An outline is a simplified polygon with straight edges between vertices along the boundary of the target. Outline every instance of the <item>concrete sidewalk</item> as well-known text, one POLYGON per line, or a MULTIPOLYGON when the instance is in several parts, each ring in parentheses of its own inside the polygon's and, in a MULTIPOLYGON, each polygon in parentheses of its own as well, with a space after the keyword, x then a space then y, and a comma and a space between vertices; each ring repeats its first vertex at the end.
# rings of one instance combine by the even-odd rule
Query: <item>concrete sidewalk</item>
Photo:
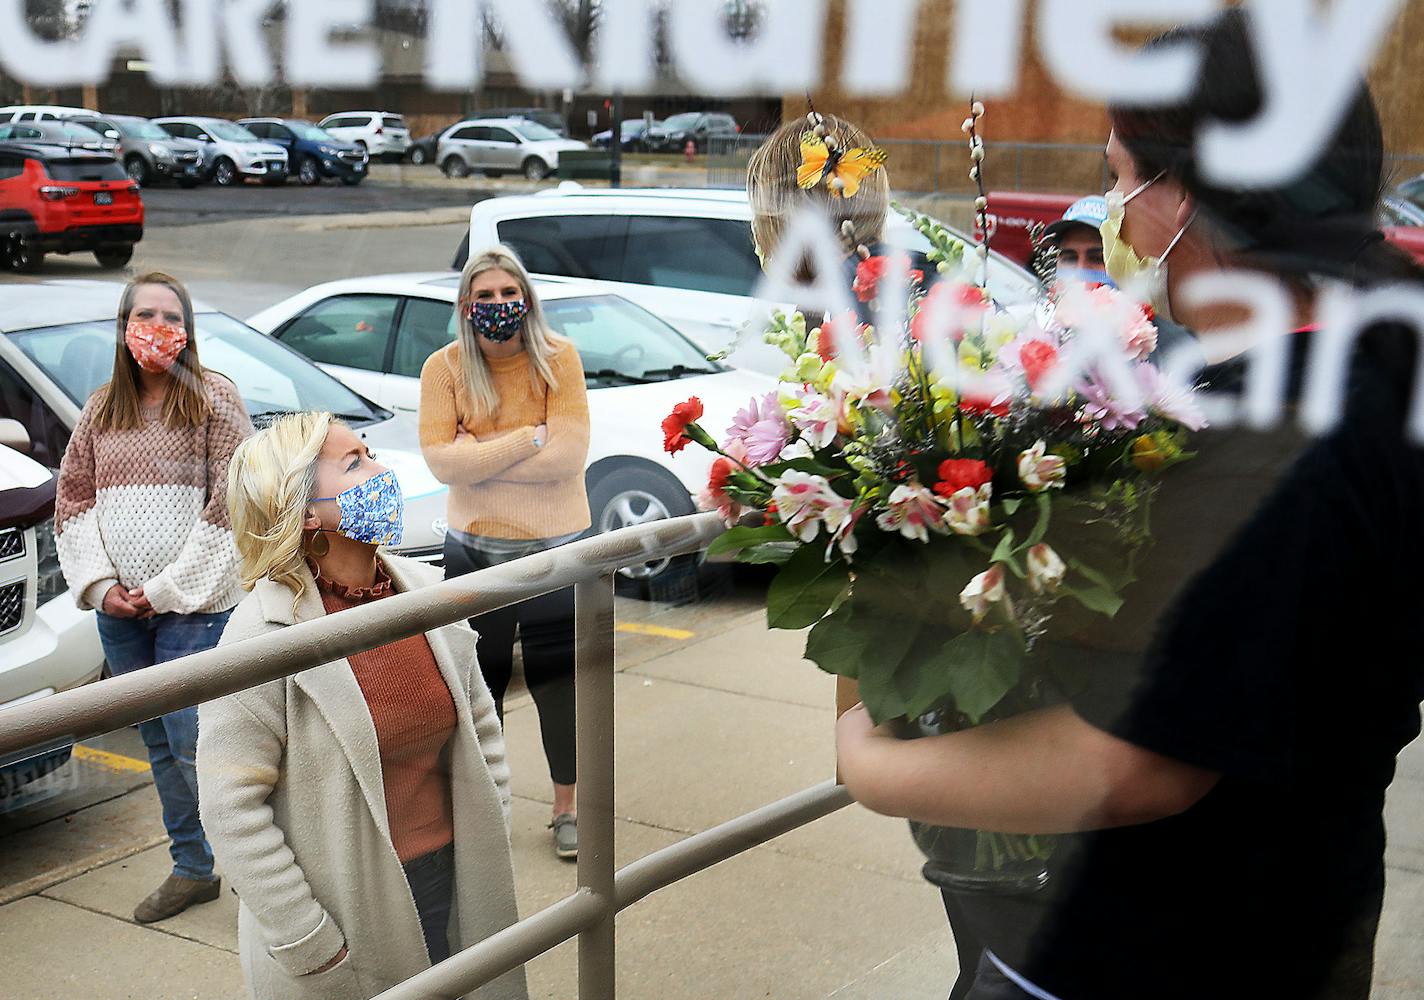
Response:
MULTIPOLYGON (((660 892, 626 910, 618 921, 620 999, 742 997, 943 1000, 955 973, 953 951, 937 896, 918 876, 920 858, 902 824, 852 807, 660 892)), ((823 780, 833 772, 833 683, 800 658, 802 636, 766 630, 761 611, 751 609, 698 630, 697 609, 680 608, 675 619, 689 635, 619 637, 628 654, 620 657, 617 690, 617 864, 622 865, 688 835, 823 780)), ((0 953, 6 957, 2 995, 9 1000, 164 998, 238 1000, 245 995, 236 956, 236 899, 232 894, 157 925, 139 926, 128 919, 133 907, 170 869, 162 844, 102 866, 0 907, 0 953)), ((510 700, 506 718, 516 794, 513 839, 521 914, 527 916, 573 891, 576 867, 553 857, 548 829, 550 792, 534 708, 526 695, 510 700)), ((570 942, 529 964, 531 997, 565 1000, 576 996, 576 946, 570 942)), ((148 785, 125 796, 147 799, 126 812, 114 839, 140 845, 162 835, 156 796, 148 785)), ((62 819, 34 830, 34 841, 63 836, 62 819)))

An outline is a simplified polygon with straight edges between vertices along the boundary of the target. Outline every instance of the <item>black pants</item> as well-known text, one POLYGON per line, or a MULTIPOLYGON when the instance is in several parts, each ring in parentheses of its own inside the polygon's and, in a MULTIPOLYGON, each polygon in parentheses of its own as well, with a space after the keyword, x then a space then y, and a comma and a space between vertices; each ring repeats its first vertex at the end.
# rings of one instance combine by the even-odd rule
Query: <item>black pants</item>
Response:
MULTIPOLYGON (((576 783, 575 692, 574 678, 575 646, 574 590, 570 587, 470 619, 471 626, 479 633, 478 654, 482 674, 491 691, 502 722, 504 696, 512 676, 514 643, 517 628, 521 644, 524 676, 538 712, 543 744, 553 783, 569 786, 576 783)), ((447 537, 443 548, 446 579, 493 566, 487 555, 447 537)))
POLYGON ((420 920, 431 965, 437 964, 451 955, 447 933, 453 899, 454 853, 453 844, 413 859, 403 865, 420 920))

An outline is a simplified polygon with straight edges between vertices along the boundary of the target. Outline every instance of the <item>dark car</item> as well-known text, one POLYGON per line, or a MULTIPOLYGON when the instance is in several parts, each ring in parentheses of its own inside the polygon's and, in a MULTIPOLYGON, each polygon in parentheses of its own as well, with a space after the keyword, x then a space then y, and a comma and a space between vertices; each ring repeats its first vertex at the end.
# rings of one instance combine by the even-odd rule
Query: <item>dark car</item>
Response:
MULTIPOLYGON (((643 118, 626 120, 622 124, 620 134, 620 146, 626 152, 645 152, 664 148, 667 144, 667 135, 663 123, 655 121, 650 126, 643 118)), ((598 148, 609 148, 612 134, 611 129, 594 134, 591 139, 592 145, 598 148)))
POLYGON ((410 148, 407 152, 407 156, 411 163, 419 165, 434 162, 439 140, 446 131, 467 120, 462 118, 447 123, 435 131, 421 136, 413 140, 410 148))
POLYGON ((171 179, 186 189, 195 186, 203 180, 201 144, 193 140, 175 138, 162 128, 145 118, 135 116, 109 114, 73 115, 65 120, 84 126, 119 144, 117 155, 131 178, 142 186, 156 181, 171 179))
POLYGON ((660 148, 675 152, 681 151, 690 139, 698 152, 706 152, 710 140, 717 139, 735 140, 740 134, 740 128, 730 114, 717 112, 687 112, 671 116, 662 123, 665 140, 660 148))
POLYGON ((325 178, 335 178, 350 186, 358 185, 367 175, 369 156, 365 149, 355 144, 339 140, 324 130, 306 121, 295 119, 265 118, 240 119, 238 123, 260 138, 281 146, 288 151, 288 170, 306 185, 318 185, 325 178))
POLYGON ((105 137, 90 127, 65 120, 33 121, 0 125, 0 141, 53 145, 113 156, 118 156, 119 140, 105 137))
POLYGON ((137 185, 113 156, 78 148, 38 143, 0 142, 0 263, 15 271, 38 270, 46 253, 92 252, 102 268, 117 268, 127 264, 143 234, 144 208, 137 185))

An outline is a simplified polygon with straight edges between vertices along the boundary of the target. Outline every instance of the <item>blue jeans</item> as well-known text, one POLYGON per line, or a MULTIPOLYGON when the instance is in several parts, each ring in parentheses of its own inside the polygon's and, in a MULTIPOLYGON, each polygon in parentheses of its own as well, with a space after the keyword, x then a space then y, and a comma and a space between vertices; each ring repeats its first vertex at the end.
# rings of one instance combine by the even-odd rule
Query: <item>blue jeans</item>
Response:
MULTIPOLYGON (((195 762, 198 719, 197 707, 188 707, 139 724, 139 730, 146 746, 170 844, 174 875, 195 880, 213 879, 213 855, 206 840, 199 817, 195 762)), ((116 676, 216 646, 231 611, 212 614, 163 614, 147 619, 116 618, 100 612, 97 617, 101 643, 112 674, 116 676)))

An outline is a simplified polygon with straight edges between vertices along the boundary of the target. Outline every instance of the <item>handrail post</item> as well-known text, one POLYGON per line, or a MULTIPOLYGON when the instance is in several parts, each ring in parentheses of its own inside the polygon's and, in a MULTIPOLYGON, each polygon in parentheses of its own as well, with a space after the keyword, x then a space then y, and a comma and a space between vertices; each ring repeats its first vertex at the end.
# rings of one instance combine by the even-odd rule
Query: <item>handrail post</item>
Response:
POLYGON ((614 862, 615 825, 614 820, 614 582, 612 573, 576 585, 576 645, 577 805, 579 828, 578 882, 598 899, 604 915, 578 936, 578 997, 582 1000, 611 1000, 616 993, 614 862))

